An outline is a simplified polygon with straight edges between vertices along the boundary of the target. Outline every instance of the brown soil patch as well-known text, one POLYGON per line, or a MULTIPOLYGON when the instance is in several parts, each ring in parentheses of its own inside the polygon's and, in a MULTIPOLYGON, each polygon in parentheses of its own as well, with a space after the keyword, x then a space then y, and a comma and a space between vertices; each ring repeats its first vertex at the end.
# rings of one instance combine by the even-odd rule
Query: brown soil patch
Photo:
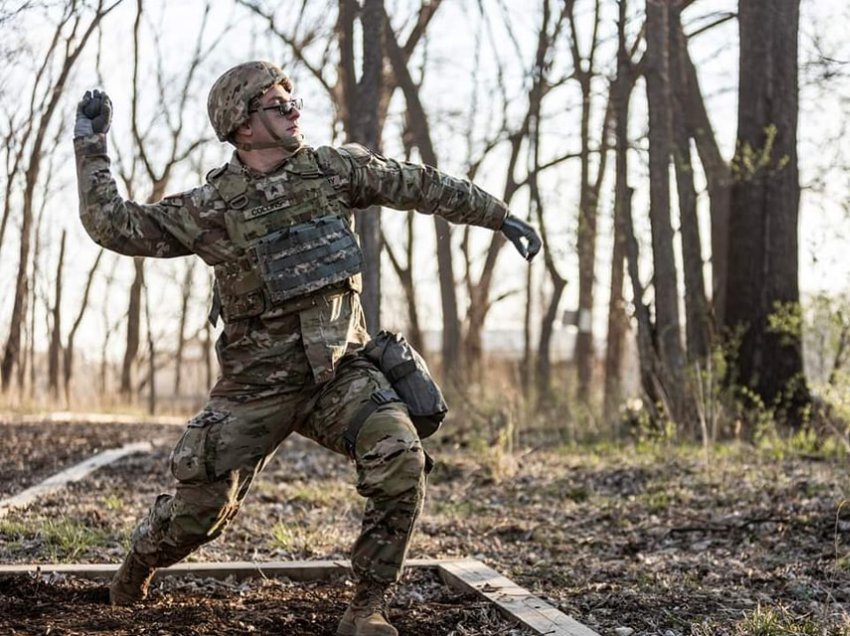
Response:
POLYGON ((16 424, 0 422, 0 481, 0 499, 16 494, 57 472, 87 458, 100 451, 121 446, 130 442, 149 441, 160 439, 175 440, 181 429, 177 426, 145 424, 98 424, 51 422, 27 424, 16 424))
MULTIPOLYGON (((105 633, 117 636, 134 634, 227 635, 255 634, 259 635, 318 636, 334 634, 352 592, 351 582, 344 579, 318 583, 291 582, 285 579, 250 580, 242 582, 199 579, 166 578, 154 589, 146 602, 130 607, 112 607, 107 604, 108 595, 103 583, 70 578, 0 578, 0 632, 4 634, 60 634, 67 635, 105 633)), ((480 635, 527 636, 531 632, 519 628, 499 615, 491 605, 475 596, 456 594, 441 584, 432 572, 418 572, 405 579, 389 608, 389 618, 402 634, 421 636, 480 635)))

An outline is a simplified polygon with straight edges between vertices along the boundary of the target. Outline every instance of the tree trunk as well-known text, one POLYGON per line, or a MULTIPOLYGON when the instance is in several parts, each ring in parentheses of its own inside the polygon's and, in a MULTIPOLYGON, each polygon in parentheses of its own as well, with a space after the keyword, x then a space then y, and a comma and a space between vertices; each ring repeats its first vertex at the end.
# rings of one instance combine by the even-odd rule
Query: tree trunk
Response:
POLYGON ((149 385, 147 405, 149 415, 155 415, 156 411, 157 398, 156 385, 156 352, 150 308, 150 300, 149 291, 147 286, 143 281, 144 301, 148 355, 148 379, 149 385))
POLYGON ((24 187, 18 274, 16 278, 13 306, 8 338, 0 365, 0 387, 4 393, 8 390, 13 368, 18 364, 21 351, 21 329, 26 316, 26 301, 29 285, 27 270, 32 229, 34 199, 44 157, 43 151, 46 135, 63 94, 69 75, 91 35, 100 22, 118 3, 114 3, 106 9, 99 3, 91 20, 81 31, 78 11, 66 11, 64 18, 56 27, 45 62, 37 75, 30 104, 30 122, 38 121, 35 127, 29 125, 25 133, 27 138, 34 129, 35 135, 28 157, 27 169, 24 174, 24 187), (40 86, 44 70, 53 59, 58 49, 65 56, 58 60, 58 74, 50 76, 51 86, 40 86), (73 16, 74 26, 67 37, 63 36, 63 29, 73 16), (40 103, 35 103, 36 95, 41 90, 43 97, 40 103))
POLYGON ((613 89, 615 118, 616 156, 615 215, 623 236, 625 257, 632 289, 632 296, 637 326, 637 343, 641 383, 645 405, 654 421, 659 421, 656 406, 659 400, 657 373, 657 359, 652 338, 653 329, 648 307, 643 303, 643 288, 640 280, 638 246, 634 231, 631 204, 632 191, 628 183, 628 130, 629 104, 633 87, 631 62, 627 51, 625 33, 627 9, 627 0, 619 0, 617 76, 613 89))
POLYGON ((413 247, 414 243, 413 220, 413 215, 408 215, 406 221, 407 226, 406 267, 401 263, 389 241, 384 241, 385 249, 394 270, 400 281, 404 295, 408 318, 406 332, 406 337, 412 347, 418 351, 424 351, 424 341, 418 316, 414 279, 413 278, 413 247))
POLYGON ((177 334, 178 340, 175 355, 175 385, 174 394, 179 397, 182 383, 183 361, 186 341, 185 330, 188 319, 189 305, 193 283, 193 277, 196 261, 192 259, 186 263, 183 283, 181 287, 181 308, 177 334))
POLYGON ((678 301, 678 282, 673 243, 674 235, 671 220, 669 182, 669 167, 671 151, 671 121, 668 44, 668 0, 646 0, 647 22, 646 82, 649 107, 650 219, 651 223, 654 272, 656 331, 661 359, 675 421, 681 424, 685 419, 686 402, 684 392, 684 359, 681 341, 678 301))
MULTIPOLYGON (((619 151, 617 155, 612 258, 612 270, 610 286, 605 365, 605 381, 604 414, 606 421, 611 421, 616 415, 622 399, 622 362, 626 331, 628 326, 623 295, 625 258, 626 247, 625 242, 624 219, 628 186, 626 173, 626 161, 621 161, 619 151)), ((621 90, 619 82, 629 80, 624 76, 619 75, 612 88, 616 99, 621 90)), ((627 121, 621 131, 618 119, 617 128, 618 137, 627 130, 627 121)), ((627 118, 627 105, 625 111, 615 116, 627 118)), ((625 160, 625 146, 622 155, 625 160)))
MULTIPOLYGON (((38 305, 38 291, 36 282, 40 277, 39 265, 41 261, 42 233, 45 206, 42 206, 36 219, 33 232, 34 240, 34 245, 29 272, 30 288, 28 304, 24 309, 25 317, 29 311, 29 328, 27 329, 25 319, 23 326, 26 333, 24 351, 19 360, 17 384, 20 395, 24 394, 25 381, 28 370, 29 376, 29 395, 31 400, 35 399, 37 384, 36 351, 36 309, 38 305)), ((46 325, 48 335, 50 332, 49 319, 46 325)), ((45 306, 45 318, 47 319, 48 310, 45 306)))
POLYGON ((547 404, 551 399, 551 389, 552 385, 551 374, 551 342, 554 329, 554 323, 557 317, 558 309, 567 281, 549 269, 553 290, 549 305, 541 321, 541 329, 539 338, 536 362, 536 380, 541 405, 547 404))
POLYGON ((64 352, 63 369, 63 382, 66 406, 71 404, 70 393, 70 385, 73 373, 73 367, 74 347, 75 337, 88 307, 89 296, 94 277, 105 251, 101 248, 88 274, 79 311, 68 335, 67 342, 64 352))
POLYGON ((590 142, 589 125, 591 105, 591 76, 587 75, 582 78, 581 85, 583 97, 580 131, 581 145, 581 178, 577 240, 577 250, 579 265, 579 301, 575 355, 578 376, 577 393, 578 400, 586 403, 589 398, 593 359, 593 322, 592 318, 594 281, 595 277, 595 253, 597 218, 596 201, 593 200, 590 181, 590 142))
MULTIPOLYGON (((361 15, 363 46, 363 71, 357 90, 355 121, 352 138, 371 149, 380 151, 379 105, 383 88, 383 29, 384 17, 383 0, 365 0, 361 15)), ((380 327, 380 299, 381 295, 380 276, 381 248, 380 207, 372 206, 366 210, 358 212, 356 224, 364 257, 362 302, 368 330, 373 336, 380 327)))
MULTIPOLYGON (((532 386, 533 375, 532 356, 532 333, 531 329, 532 319, 533 293, 532 295, 533 283, 533 265, 530 264, 526 272, 525 305, 524 311, 523 334, 523 355, 520 370, 521 382, 523 390, 523 394, 528 398, 530 390, 532 386)), ((529 221, 531 221, 531 212, 529 212, 529 221)))
POLYGON ((7 392, 11 383, 14 367, 18 364, 20 353, 22 324, 26 317, 26 301, 29 290, 29 280, 27 275, 32 228, 32 201, 24 204, 19 251, 19 263, 9 332, 0 369, 0 375, 3 393, 7 392))
POLYGON ((681 23, 673 25, 676 31, 676 37, 683 43, 677 51, 680 55, 681 71, 685 74, 687 86, 684 111, 689 133, 693 139, 707 178, 710 207, 712 282, 712 305, 715 319, 719 319, 723 316, 726 296, 728 236, 731 178, 729 164, 722 156, 710 121, 700 87, 695 67, 690 57, 681 23))
POLYGON ((142 258, 137 257, 133 259, 135 274, 130 290, 127 316, 127 327, 125 351, 122 363, 120 393, 125 400, 131 400, 134 392, 133 371, 140 344, 141 306, 142 289, 144 284, 144 262, 142 258))
POLYGON ((598 207, 599 190, 593 184, 600 184, 604 166, 604 146, 606 142, 607 112, 601 141, 603 155, 595 180, 590 177, 590 127, 593 80, 596 74, 595 65, 595 55, 598 44, 598 29, 600 21, 601 1, 596 1, 589 53, 585 59, 580 52, 578 29, 574 14, 575 0, 568 0, 566 4, 571 30, 570 46, 573 60, 574 75, 579 84, 582 97, 582 102, 579 132, 580 142, 580 187, 577 238, 576 248, 579 266, 578 313, 575 358, 578 379, 576 396, 579 401, 587 403, 589 399, 594 356, 593 337, 593 317, 598 207))
MULTIPOLYGON (((461 338, 451 245, 451 233, 449 223, 438 215, 434 219, 437 242, 437 257, 439 273, 443 324, 442 341, 442 369, 446 378, 456 382, 460 376, 459 369, 461 338)), ((385 17, 385 28, 387 55, 391 63, 396 82, 403 91, 409 113, 408 121, 421 157, 424 163, 437 168, 438 163, 431 139, 428 120, 419 98, 418 89, 411 77, 402 50, 391 31, 389 20, 385 17)))
POLYGON ((741 45, 737 152, 733 164, 734 183, 732 187, 728 261, 728 290, 724 323, 728 328, 742 331, 736 364, 738 383, 755 391, 767 407, 773 407, 793 425, 799 424, 801 413, 810 400, 803 367, 798 280, 798 212, 800 192, 797 161, 799 0, 750 0, 739 5, 740 41, 741 45), (771 325, 771 317, 778 317, 777 324, 771 325))
POLYGON ((340 58, 338 74, 339 78, 337 85, 340 95, 336 96, 340 113, 340 119, 347 134, 351 137, 356 126, 358 105, 358 91, 356 75, 354 44, 354 25, 359 7, 357 0, 339 0, 338 9, 338 18, 336 28, 340 51, 340 58))
POLYGON ((710 351, 710 321, 703 274, 703 261, 697 210, 697 196, 694 182, 689 133, 685 116, 688 90, 683 51, 686 44, 680 28, 680 0, 676 0, 671 7, 669 29, 670 70, 672 93, 673 158, 675 170, 680 214, 683 268, 685 292, 686 336, 688 362, 703 361, 710 351))
POLYGON ((66 239, 66 230, 63 230, 61 237, 59 259, 57 267, 55 296, 52 314, 52 326, 50 342, 48 352, 48 389, 52 398, 57 400, 59 393, 59 377, 60 355, 62 347, 61 342, 61 321, 62 273, 64 262, 66 239))

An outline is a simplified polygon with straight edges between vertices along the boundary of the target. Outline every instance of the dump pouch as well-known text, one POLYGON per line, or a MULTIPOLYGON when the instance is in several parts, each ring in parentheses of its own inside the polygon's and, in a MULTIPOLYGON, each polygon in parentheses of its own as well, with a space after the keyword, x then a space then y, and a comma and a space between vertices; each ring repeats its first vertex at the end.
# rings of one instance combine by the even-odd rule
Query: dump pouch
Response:
POLYGON ((407 406, 413 423, 420 437, 424 439, 434 434, 439 428, 447 413, 448 407, 441 391, 431 375, 423 358, 404 338, 401 334, 395 334, 388 331, 381 331, 362 349, 362 354, 379 368, 389 380, 396 393, 407 406))

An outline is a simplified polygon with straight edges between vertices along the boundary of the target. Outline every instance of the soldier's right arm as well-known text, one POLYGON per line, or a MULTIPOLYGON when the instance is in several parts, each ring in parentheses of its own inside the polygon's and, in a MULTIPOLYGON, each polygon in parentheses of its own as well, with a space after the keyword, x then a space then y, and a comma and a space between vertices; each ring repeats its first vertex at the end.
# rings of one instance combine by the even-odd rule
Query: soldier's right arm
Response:
POLYGON ((190 220, 186 208, 167 201, 151 204, 140 204, 122 198, 110 170, 110 160, 107 153, 105 133, 94 133, 74 138, 80 203, 80 218, 86 230, 95 242, 108 249, 129 256, 175 257, 193 254, 192 244, 197 240, 197 233, 191 231, 190 220))

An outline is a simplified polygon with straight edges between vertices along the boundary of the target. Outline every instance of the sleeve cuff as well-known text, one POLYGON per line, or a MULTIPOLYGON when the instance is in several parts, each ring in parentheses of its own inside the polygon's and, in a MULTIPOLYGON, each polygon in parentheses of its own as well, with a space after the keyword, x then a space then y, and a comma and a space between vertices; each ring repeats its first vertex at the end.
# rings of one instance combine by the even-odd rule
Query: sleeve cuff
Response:
POLYGON ((491 224, 487 226, 496 231, 501 230, 505 220, 509 214, 509 209, 507 205, 500 200, 497 200, 490 215, 491 224))

